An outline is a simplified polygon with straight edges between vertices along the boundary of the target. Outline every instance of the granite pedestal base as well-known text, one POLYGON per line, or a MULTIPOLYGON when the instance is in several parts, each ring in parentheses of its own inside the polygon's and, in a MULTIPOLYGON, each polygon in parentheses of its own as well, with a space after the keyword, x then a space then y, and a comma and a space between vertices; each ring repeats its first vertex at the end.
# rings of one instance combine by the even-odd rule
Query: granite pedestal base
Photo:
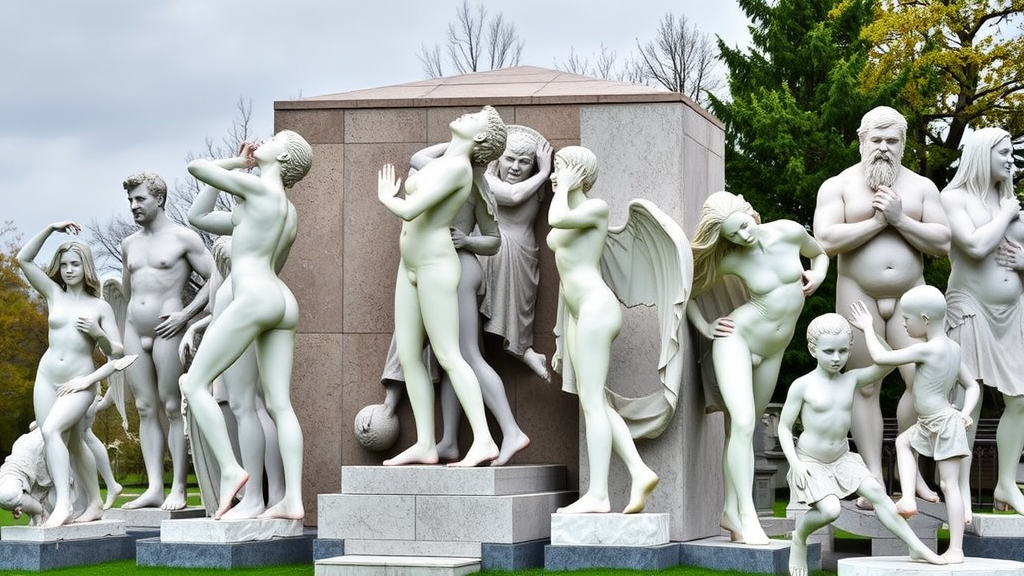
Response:
POLYGON ((642 570, 662 570, 679 565, 679 546, 676 542, 654 546, 596 546, 550 545, 544 547, 544 569, 549 570, 576 570, 590 568, 616 568, 642 570))
POLYGON ((571 570, 589 568, 622 568, 646 570, 660 570, 678 565, 678 546, 669 542, 669 515, 665 513, 647 514, 568 514, 556 513, 551 515, 551 544, 544 548, 544 567, 548 570, 571 570))
POLYGON ((975 557, 999 559, 1018 561, 1024 561, 1024 517, 1016 514, 1005 514, 975 513, 973 519, 972 524, 966 527, 963 545, 965 555, 975 557))
POLYGON ((208 518, 169 520, 162 522, 160 535, 161 543, 207 543, 214 544, 249 542, 302 536, 304 532, 301 520, 272 519, 216 520, 208 518))
POLYGON ((200 543, 162 542, 160 538, 150 538, 138 540, 136 550, 136 561, 138 566, 154 566, 196 568, 217 568, 226 569, 287 564, 308 564, 313 562, 313 542, 316 536, 315 530, 309 529, 299 536, 257 541, 225 543, 200 543))
POLYGON ((102 521, 74 524, 53 528, 45 528, 30 526, 11 526, 0 528, 0 569, 38 571, 77 566, 82 566, 135 558, 135 538, 125 530, 124 522, 102 521))
MULTIPOLYGON (((852 534, 871 538, 871 556, 906 556, 908 552, 907 545, 881 524, 873 511, 867 511, 857 508, 852 500, 842 501, 842 511, 839 518, 831 525, 852 534)), ((937 535, 943 521, 927 513, 919 513, 910 519, 908 523, 916 536, 932 551, 937 551, 937 535)), ((925 510, 924 501, 918 499, 919 510, 925 510)))
POLYGON ((461 558, 386 556, 347 555, 318 561, 315 567, 315 576, 407 576, 411 574, 418 576, 462 576, 479 572, 481 568, 480 560, 461 558))
MULTIPOLYGON (((782 540, 771 540, 769 544, 764 546, 754 546, 731 542, 729 538, 720 536, 711 538, 679 543, 679 564, 684 565, 695 566, 719 570, 735 570, 747 572, 773 574, 788 574, 788 567, 791 542, 782 540)), ((808 544, 807 561, 810 570, 820 570, 821 566, 820 544, 808 544)))
POLYGON ((124 521, 127 528, 150 528, 159 529, 164 520, 195 518, 206 518, 206 510, 201 507, 189 507, 183 509, 170 511, 157 508, 146 508, 134 509, 112 508, 105 511, 102 517, 106 520, 119 520, 124 521))
POLYGON ((940 566, 910 561, 908 556, 902 557, 866 557, 839 559, 838 564, 838 576, 962 576, 1024 576, 1024 563, 994 559, 967 557, 964 563, 940 566))

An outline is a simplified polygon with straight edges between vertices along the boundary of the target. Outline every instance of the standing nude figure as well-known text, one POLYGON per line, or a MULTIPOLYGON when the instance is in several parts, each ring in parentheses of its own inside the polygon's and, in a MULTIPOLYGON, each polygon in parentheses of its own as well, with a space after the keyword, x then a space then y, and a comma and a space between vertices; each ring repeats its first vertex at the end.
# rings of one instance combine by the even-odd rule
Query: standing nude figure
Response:
MULTIPOLYGON (((1003 396, 1006 405, 998 425, 996 439, 998 459, 997 483, 993 493, 997 508, 1010 508, 1024 515, 1024 498, 1016 483, 1017 466, 1024 446, 1024 340, 1024 307, 1021 302, 1024 291, 1024 227, 1012 180, 1014 157, 1010 134, 999 128, 983 128, 971 134, 965 142, 958 169, 953 179, 940 196, 952 230, 951 269, 946 297, 948 307, 947 328, 949 336, 960 344, 964 363, 985 385, 996 388, 1003 396)), ((967 511, 970 511, 969 490, 965 490, 970 468, 970 456, 962 460, 961 487, 967 511)), ((980 411, 980 401, 970 417, 977 422, 980 411)))
MULTIPOLYGON (((813 227, 815 237, 830 256, 838 255, 836 310, 845 310, 856 301, 864 301, 871 315, 882 327, 882 336, 895 347, 904 347, 912 341, 902 326, 899 298, 910 288, 924 283, 922 254, 944 256, 949 249, 950 233, 935 184, 901 165, 907 125, 904 117, 892 108, 878 107, 866 113, 859 128, 861 162, 825 181, 819 189, 813 227)), ((879 402, 880 381, 860 388, 854 402, 851 432, 858 451, 878 481, 883 482, 881 453, 882 419, 879 402)), ((850 368, 865 367, 872 363, 864 345, 862 335, 857 332, 849 363, 850 368)), ((900 401, 900 428, 904 429, 916 420, 907 393, 900 401)), ((937 496, 922 481, 918 481, 918 492, 924 498, 937 502, 937 496)), ((913 382, 913 366, 902 366, 899 370, 909 390, 913 382)), ((858 507, 870 508, 870 504, 859 498, 858 507)))
POLYGON ((148 480, 148 487, 141 496, 124 504, 121 508, 130 509, 158 506, 166 510, 183 509, 186 503, 187 450, 180 407, 181 397, 178 381, 182 370, 177 350, 188 321, 206 307, 208 290, 205 286, 186 307, 182 301, 182 293, 193 272, 208 280, 213 267, 212 258, 197 233, 173 222, 165 213, 166 184, 157 174, 144 172, 130 175, 123 183, 135 222, 142 228, 121 243, 123 269, 122 290, 128 303, 124 339, 124 354, 137 354, 140 358, 127 369, 126 376, 134 396, 140 419, 140 442, 148 480), (166 446, 170 449, 172 464, 172 483, 170 492, 165 498, 163 477, 165 444, 162 418, 167 424, 166 446))
POLYGON ((236 460, 221 408, 208 390, 213 381, 238 360, 253 343, 255 348, 266 405, 277 427, 283 467, 285 490, 283 499, 257 516, 261 518, 303 519, 304 511, 301 494, 303 447, 303 435, 289 396, 299 310, 294 295, 278 275, 298 233, 297 214, 285 192, 306 175, 312 165, 312 150, 308 143, 297 133, 285 129, 261 144, 243 143, 237 157, 218 160, 196 159, 187 168, 195 178, 209 185, 196 197, 189 218, 208 229, 232 234, 231 263, 232 300, 208 327, 187 374, 181 378, 181 388, 220 469, 219 506, 213 517, 219 520, 232 507, 233 499, 250 477, 236 460), (228 192, 239 199, 233 212, 213 212, 217 191, 228 192), (259 176, 237 170, 259 167, 259 176))

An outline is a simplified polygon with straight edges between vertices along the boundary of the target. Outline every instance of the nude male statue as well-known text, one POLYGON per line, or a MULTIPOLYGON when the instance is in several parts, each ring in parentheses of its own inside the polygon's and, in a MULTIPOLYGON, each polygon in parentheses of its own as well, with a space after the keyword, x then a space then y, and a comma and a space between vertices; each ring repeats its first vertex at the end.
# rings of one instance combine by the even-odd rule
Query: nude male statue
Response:
POLYGON ((182 300, 182 293, 193 271, 208 280, 214 265, 212 257, 197 233, 173 222, 165 213, 166 185, 157 174, 144 172, 130 175, 123 183, 135 222, 142 228, 122 241, 123 285, 124 296, 128 303, 124 340, 125 355, 138 354, 139 358, 126 372, 140 418, 140 440, 148 481, 147 490, 140 496, 122 506, 127 509, 159 506, 167 511, 185 508, 185 493, 188 459, 180 406, 182 396, 177 382, 183 370, 178 357, 178 346, 188 321, 205 308, 208 300, 208 288, 204 287, 186 307, 182 300), (164 430, 161 419, 165 417, 167 424, 167 444, 172 456, 172 483, 170 492, 165 499, 163 478, 164 430))
MULTIPOLYGON (((846 311, 854 302, 864 301, 876 325, 883 328, 882 336, 895 348, 904 348, 912 341, 903 327, 899 299, 910 288, 923 284, 923 254, 944 256, 949 249, 951 235, 936 186, 932 182, 901 165, 905 142, 907 124, 905 118, 893 108, 880 106, 865 114, 858 130, 861 162, 826 180, 819 189, 813 225, 814 236, 830 256, 838 255, 836 309, 846 311)), ((879 403, 880 381, 860 388, 854 401, 851 432, 858 451, 877 480, 882 481, 881 468, 882 418, 879 403)), ((861 368, 872 364, 861 334, 857 333, 848 364, 850 368, 861 368)), ((900 428, 904 429, 916 420, 906 393, 900 403, 900 428)), ((913 385, 913 365, 899 367, 908 389, 913 385)), ((937 501, 937 496, 920 481, 917 487, 923 498, 937 501)), ((858 507, 871 507, 867 502, 858 499, 858 507)))

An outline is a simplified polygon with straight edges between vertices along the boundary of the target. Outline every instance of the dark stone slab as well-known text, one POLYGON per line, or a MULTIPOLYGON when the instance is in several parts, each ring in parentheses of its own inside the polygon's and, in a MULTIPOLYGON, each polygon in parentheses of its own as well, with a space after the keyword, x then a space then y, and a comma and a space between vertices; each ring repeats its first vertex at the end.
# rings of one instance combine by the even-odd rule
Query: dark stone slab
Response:
POLYGON ((251 542, 229 543, 162 543, 159 538, 140 539, 137 544, 136 560, 138 566, 152 566, 226 569, 272 565, 313 563, 313 543, 316 538, 316 530, 307 530, 302 536, 251 542))
POLYGON ((966 533, 963 538, 963 548, 965 556, 1019 561, 1024 562, 1024 537, 984 537, 966 533))
POLYGON ((340 556, 344 555, 344 539, 332 539, 316 538, 313 543, 313 561, 340 556))
POLYGON ((13 570, 41 571, 54 569, 97 564, 134 558, 136 539, 130 532, 123 536, 108 536, 103 538, 76 540, 66 540, 46 542, 0 541, 0 569, 13 570))
MULTIPOLYGON (((731 543, 727 537, 714 537, 705 539, 679 543, 679 564, 719 570, 732 570, 755 573, 778 574, 788 574, 790 541, 772 540, 768 546, 753 546, 731 543)), ((808 567, 812 571, 821 569, 821 544, 815 543, 808 546, 808 567)))
POLYGON ((662 570, 679 565, 679 543, 670 543, 661 545, 648 547, 616 546, 558 546, 548 545, 544 546, 544 569, 549 570, 573 570, 589 568, 617 568, 641 570, 662 570))
POLYGON ((500 543, 481 543, 481 570, 494 570, 513 571, 545 567, 545 547, 550 543, 549 538, 531 541, 508 544, 500 543))

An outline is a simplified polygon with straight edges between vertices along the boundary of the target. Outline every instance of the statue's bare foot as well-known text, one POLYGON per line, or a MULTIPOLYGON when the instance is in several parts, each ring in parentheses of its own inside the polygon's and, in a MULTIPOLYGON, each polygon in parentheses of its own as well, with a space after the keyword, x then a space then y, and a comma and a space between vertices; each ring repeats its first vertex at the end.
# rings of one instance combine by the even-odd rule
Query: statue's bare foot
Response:
POLYGON ((994 508, 998 511, 1005 511, 1012 508, 1016 513, 1024 515, 1024 495, 1014 484, 1009 490, 998 483, 994 489, 993 494, 995 503, 994 508))
POLYGON ((490 464, 493 466, 500 466, 508 463, 515 454, 529 446, 531 441, 520 429, 518 433, 509 435, 503 437, 501 447, 497 458, 490 464))
POLYGON ((383 461, 383 465, 388 466, 415 464, 438 464, 439 457, 435 446, 424 447, 417 443, 394 457, 383 461))
POLYGON ((249 475, 240 466, 233 472, 228 472, 222 471, 221 476, 219 501, 221 505, 214 514, 214 520, 220 520, 224 515, 233 505, 233 501, 235 497, 249 479, 249 475))
POLYGON ((770 540, 755 515, 754 519, 742 519, 739 532, 741 538, 737 542, 745 543, 749 545, 759 546, 768 545, 770 540))
POLYGON ((172 485, 172 487, 161 506, 161 509, 171 511, 184 509, 186 505, 186 490, 184 485, 172 485))
POLYGON ((280 519, 301 520, 304 518, 304 509, 301 500, 297 498, 293 499, 286 498, 258 516, 261 519, 271 519, 276 518, 280 519))
POLYGON ((724 511, 721 516, 719 525, 722 529, 729 532, 731 541, 734 542, 740 541, 741 535, 736 527, 737 524, 732 521, 724 511))
POLYGON ((442 439, 435 448, 440 462, 454 462, 458 461, 460 454, 457 441, 450 441, 443 438, 442 439))
POLYGON ((858 497, 855 501, 855 505, 857 509, 868 511, 874 510, 873 504, 867 499, 863 497, 858 497))
POLYGON ((912 496, 902 496, 895 504, 897 513, 905 519, 909 519, 917 514, 917 510, 915 498, 912 496))
POLYGON ((909 547, 909 552, 910 558, 914 561, 920 561, 938 565, 944 565, 950 563, 947 559, 937 554, 922 543, 918 542, 917 547, 909 547))
POLYGON ((567 506, 556 509, 557 513, 569 514, 592 513, 606 513, 610 512, 610 503, 608 498, 594 498, 589 492, 575 502, 567 506))
POLYGON ((262 498, 243 498, 242 501, 223 514, 221 519, 226 520, 239 520, 252 519, 256 518, 266 511, 266 508, 262 501, 262 498))
POLYGON ((53 528, 61 526, 67 523, 73 511, 71 504, 59 504, 54 506, 53 510, 50 514, 48 519, 42 525, 43 528, 53 528))
POLYGON ((72 520, 73 523, 80 523, 89 522, 100 519, 102 517, 103 507, 103 501, 97 498, 95 501, 91 502, 83 512, 72 520))
POLYGON ((449 467, 475 467, 492 461, 500 454, 497 446, 489 437, 485 440, 479 440, 474 442, 467 453, 464 459, 458 462, 448 464, 449 467))
POLYGON ((528 367, 537 375, 545 381, 550 382, 550 373, 547 367, 547 360, 545 355, 538 353, 531 348, 528 348, 521 358, 524 363, 528 367))
POLYGON ((643 510, 649 497, 659 482, 659 478, 651 469, 646 469, 632 479, 631 492, 629 502, 623 511, 624 514, 638 513, 643 510))
POLYGON ((153 508, 160 507, 164 501, 164 496, 162 487, 160 488, 152 488, 148 489, 140 496, 122 505, 122 509, 128 509, 153 508))
POLYGON ((963 550, 954 550, 950 549, 945 552, 941 555, 947 562, 949 564, 962 564, 964 561, 964 555, 963 550))
POLYGON ((796 538, 792 538, 789 554, 789 572, 790 576, 808 576, 809 574, 807 563, 807 551, 806 542, 796 538))
POLYGON ((931 490, 919 473, 916 486, 917 496, 927 502, 937 503, 940 502, 940 497, 935 491, 931 490))
POLYGON ((107 487, 107 494, 106 499, 103 505, 103 510, 111 509, 117 498, 123 491, 123 486, 115 481, 112 485, 107 487))

